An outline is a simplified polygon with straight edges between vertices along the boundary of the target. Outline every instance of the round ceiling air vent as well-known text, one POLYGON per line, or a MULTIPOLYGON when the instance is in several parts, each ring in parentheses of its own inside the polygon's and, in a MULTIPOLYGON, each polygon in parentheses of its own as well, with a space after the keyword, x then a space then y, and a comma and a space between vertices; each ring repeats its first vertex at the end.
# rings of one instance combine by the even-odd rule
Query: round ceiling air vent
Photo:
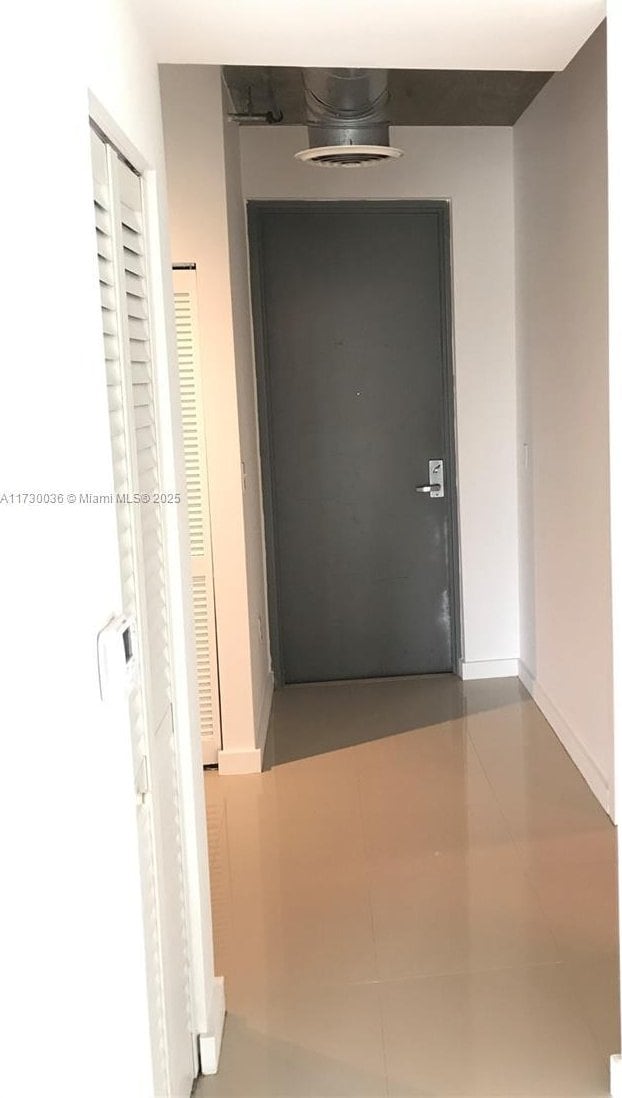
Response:
POLYGON ((367 165, 400 158, 403 154, 402 150, 393 147, 382 145, 345 145, 338 145, 315 147, 302 150, 295 154, 295 158, 301 162, 329 166, 354 167, 367 165))

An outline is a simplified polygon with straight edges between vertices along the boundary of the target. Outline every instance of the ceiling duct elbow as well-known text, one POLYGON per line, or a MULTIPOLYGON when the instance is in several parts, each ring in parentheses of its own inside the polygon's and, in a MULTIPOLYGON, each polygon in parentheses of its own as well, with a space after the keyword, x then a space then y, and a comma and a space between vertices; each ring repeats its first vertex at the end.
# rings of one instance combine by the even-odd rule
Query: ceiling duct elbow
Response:
POLYGON ((307 125, 310 147, 296 154, 296 158, 304 162, 326 165, 345 166, 358 166, 396 158, 402 155, 402 151, 391 147, 389 135, 388 106, 389 99, 387 70, 375 69, 334 68, 330 69, 303 69, 303 76, 307 125))

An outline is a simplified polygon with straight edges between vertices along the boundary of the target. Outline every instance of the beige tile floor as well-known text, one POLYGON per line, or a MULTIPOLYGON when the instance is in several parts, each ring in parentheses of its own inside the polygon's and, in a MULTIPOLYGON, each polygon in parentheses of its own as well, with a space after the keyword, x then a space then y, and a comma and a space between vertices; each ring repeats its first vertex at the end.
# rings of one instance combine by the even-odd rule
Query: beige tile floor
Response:
POLYGON ((608 1055, 619 1050, 615 830, 532 701, 514 679, 462 684, 451 676, 287 688, 276 695, 267 752, 273 767, 262 775, 226 778, 206 773, 217 972, 225 974, 228 1011, 219 1076, 199 1080, 197 1098, 459 1098, 570 1098, 608 1095, 608 1055))

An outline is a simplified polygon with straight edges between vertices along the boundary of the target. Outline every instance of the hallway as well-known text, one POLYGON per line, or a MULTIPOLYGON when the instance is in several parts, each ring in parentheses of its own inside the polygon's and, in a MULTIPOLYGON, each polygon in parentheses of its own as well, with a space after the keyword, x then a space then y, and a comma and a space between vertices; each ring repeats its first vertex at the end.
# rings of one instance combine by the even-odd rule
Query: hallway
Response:
POLYGON ((199 1079, 197 1098, 362 1098, 433 1096, 475 1098, 592 1098, 608 1094, 608 1059, 619 1046, 615 830, 526 691, 513 679, 462 683, 451 675, 413 679, 289 687, 276 693, 266 753, 272 768, 259 775, 228 778, 205 772, 217 972, 225 976, 228 1012, 218 1077, 199 1079))

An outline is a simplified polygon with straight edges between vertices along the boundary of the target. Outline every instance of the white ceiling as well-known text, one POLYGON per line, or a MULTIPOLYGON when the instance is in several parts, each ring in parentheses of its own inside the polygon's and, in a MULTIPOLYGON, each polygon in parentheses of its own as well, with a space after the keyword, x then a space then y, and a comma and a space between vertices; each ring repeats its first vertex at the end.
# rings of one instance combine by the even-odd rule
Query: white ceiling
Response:
POLYGON ((316 66, 338 66, 453 69, 558 70, 565 66, 605 16, 606 0, 312 0, 132 0, 140 12, 140 23, 152 40, 159 62, 200 62, 210 64, 316 66))

